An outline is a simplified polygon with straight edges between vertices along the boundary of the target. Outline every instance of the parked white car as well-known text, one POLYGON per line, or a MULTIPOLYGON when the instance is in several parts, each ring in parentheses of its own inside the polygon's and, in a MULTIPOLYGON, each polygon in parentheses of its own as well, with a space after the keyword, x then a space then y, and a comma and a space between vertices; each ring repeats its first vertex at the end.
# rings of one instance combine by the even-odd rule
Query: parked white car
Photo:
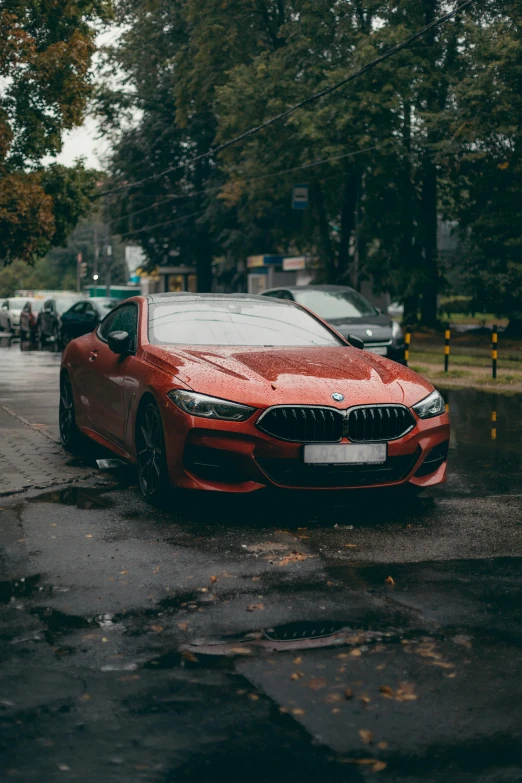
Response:
POLYGON ((22 297, 4 299, 0 306, 0 331, 14 332, 18 333, 20 324, 20 316, 23 308, 27 300, 22 297))

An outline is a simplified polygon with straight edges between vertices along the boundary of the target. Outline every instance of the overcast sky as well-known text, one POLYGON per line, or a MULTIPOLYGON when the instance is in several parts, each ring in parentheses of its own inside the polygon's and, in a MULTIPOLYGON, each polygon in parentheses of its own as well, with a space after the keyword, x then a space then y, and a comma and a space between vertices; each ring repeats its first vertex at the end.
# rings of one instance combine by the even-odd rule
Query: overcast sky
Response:
MULTIPOLYGON (((101 139, 97 138, 99 129, 98 123, 92 117, 87 117, 83 125, 65 134, 63 138, 64 144, 62 152, 54 159, 46 159, 46 163, 55 160, 64 165, 71 166, 78 157, 85 157, 87 167, 102 168, 103 158, 108 150, 108 145, 101 139)), ((108 28, 97 36, 96 43, 98 47, 115 41, 123 28, 114 26, 108 28)), ((96 70, 96 55, 94 61, 94 70, 96 70)))

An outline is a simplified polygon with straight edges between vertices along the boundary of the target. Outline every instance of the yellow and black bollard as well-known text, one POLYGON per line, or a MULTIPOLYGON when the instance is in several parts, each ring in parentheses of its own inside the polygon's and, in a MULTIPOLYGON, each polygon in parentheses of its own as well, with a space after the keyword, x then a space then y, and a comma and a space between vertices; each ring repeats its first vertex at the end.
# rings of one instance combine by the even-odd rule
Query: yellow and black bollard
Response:
POLYGON ((446 323, 445 334, 444 359, 444 372, 448 372, 449 365, 450 345, 451 332, 449 322, 447 325, 446 323))
POLYGON ((404 341, 405 339, 404 362, 406 367, 408 366, 411 338, 411 327, 407 326, 404 341))
POLYGON ((498 331, 496 323, 492 330, 492 378, 495 379, 497 378, 497 370, 498 348, 498 331))
POLYGON ((497 414, 495 409, 491 413, 491 440, 496 440, 497 434, 496 424, 497 418, 497 414))

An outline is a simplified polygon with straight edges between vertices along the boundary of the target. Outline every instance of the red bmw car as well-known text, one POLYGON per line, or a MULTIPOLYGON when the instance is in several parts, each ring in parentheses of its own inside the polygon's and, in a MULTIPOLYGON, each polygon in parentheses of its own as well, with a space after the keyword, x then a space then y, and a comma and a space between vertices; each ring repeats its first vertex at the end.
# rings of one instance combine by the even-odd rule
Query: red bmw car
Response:
POLYGON ((145 498, 157 499, 169 486, 245 493, 269 486, 308 489, 341 489, 411 484, 423 488, 445 481, 449 434, 449 420, 443 398, 426 380, 399 364, 360 349, 362 342, 356 338, 346 338, 299 304, 246 295, 184 294, 161 294, 130 299, 113 309, 93 332, 72 341, 64 352, 60 380, 60 431, 64 447, 77 451, 85 435, 137 466, 140 486, 145 498))

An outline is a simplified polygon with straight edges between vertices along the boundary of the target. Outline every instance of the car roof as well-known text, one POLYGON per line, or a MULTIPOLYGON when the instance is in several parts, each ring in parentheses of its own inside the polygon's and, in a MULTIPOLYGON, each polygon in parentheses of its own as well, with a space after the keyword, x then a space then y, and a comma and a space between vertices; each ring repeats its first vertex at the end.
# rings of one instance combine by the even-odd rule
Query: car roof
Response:
POLYGON ((316 291, 337 292, 346 291, 355 292, 355 289, 349 286, 322 284, 318 284, 316 285, 283 285, 268 289, 264 293, 277 290, 300 291, 316 291))
MULTIPOLYGON (((201 293, 178 292, 174 293, 163 293, 148 295, 147 298, 148 302, 153 304, 160 303, 165 303, 177 301, 185 303, 201 301, 245 301, 249 301, 266 304, 267 302, 266 298, 261 295, 257 295, 233 293, 201 293)), ((284 305, 289 303, 283 301, 271 300, 271 303, 284 305)))

